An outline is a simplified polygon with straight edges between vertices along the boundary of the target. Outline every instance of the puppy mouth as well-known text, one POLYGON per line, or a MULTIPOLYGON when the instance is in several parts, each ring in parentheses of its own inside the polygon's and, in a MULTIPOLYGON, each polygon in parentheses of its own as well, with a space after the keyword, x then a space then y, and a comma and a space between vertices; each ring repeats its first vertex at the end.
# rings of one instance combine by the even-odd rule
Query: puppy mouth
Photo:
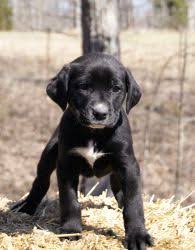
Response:
POLYGON ((79 120, 82 125, 89 128, 94 129, 99 129, 110 128, 114 127, 118 120, 119 116, 115 116, 113 117, 111 118, 113 119, 106 120, 102 122, 100 122, 93 120, 88 119, 85 117, 80 118, 79 120))
POLYGON ((85 125, 88 127, 94 129, 102 129, 106 127, 105 125, 99 124, 88 124, 90 125, 85 125))
POLYGON ((112 121, 105 123, 101 123, 91 122, 87 121, 89 122, 81 122, 83 126, 93 129, 99 129, 110 128, 114 127, 115 123, 116 125, 117 119, 116 121, 112 121))
POLYGON ((88 128, 95 129, 105 129, 103 128, 108 127, 107 124, 100 123, 94 122, 96 121, 92 121, 85 119, 80 119, 80 123, 84 126, 88 128))

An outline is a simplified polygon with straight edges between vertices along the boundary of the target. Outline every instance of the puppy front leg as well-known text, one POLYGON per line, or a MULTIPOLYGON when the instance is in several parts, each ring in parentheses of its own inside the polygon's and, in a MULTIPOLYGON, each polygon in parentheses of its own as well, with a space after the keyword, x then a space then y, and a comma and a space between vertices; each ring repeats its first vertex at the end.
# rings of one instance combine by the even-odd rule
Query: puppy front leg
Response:
POLYGON ((147 246, 152 246, 152 241, 150 236, 145 228, 144 216, 143 205, 141 194, 140 181, 140 173, 139 166, 134 156, 123 158, 123 162, 119 170, 119 173, 121 181, 122 189, 124 197, 124 206, 123 213, 125 232, 125 238, 126 244, 129 250, 145 250, 147 246))
POLYGON ((80 205, 77 199, 77 191, 79 178, 79 174, 77 170, 76 169, 77 165, 71 157, 65 157, 64 161, 59 160, 58 162, 57 169, 57 175, 59 190, 60 211, 61 217, 61 229, 62 233, 79 233, 82 231, 81 218, 81 212, 80 205))
POLYGON ((11 209, 12 210, 16 210, 16 209, 20 212, 26 213, 31 215, 34 214, 38 206, 47 192, 49 188, 50 184, 50 177, 52 173, 55 169, 56 167, 56 163, 58 152, 58 126, 56 130, 54 133, 47 144, 41 155, 39 162, 37 166, 37 175, 34 181, 31 189, 29 194, 26 199, 23 200, 16 203, 11 209))

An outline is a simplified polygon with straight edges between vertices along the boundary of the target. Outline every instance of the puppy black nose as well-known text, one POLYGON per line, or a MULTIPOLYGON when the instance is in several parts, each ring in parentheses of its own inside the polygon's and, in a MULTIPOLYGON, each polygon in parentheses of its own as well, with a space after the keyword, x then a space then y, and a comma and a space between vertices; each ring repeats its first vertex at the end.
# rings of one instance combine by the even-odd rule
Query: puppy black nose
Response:
POLYGON ((99 103, 95 104, 92 110, 93 110, 93 114, 96 119, 98 120, 102 120, 106 119, 106 118, 108 114, 108 108, 106 104, 102 103, 99 103))

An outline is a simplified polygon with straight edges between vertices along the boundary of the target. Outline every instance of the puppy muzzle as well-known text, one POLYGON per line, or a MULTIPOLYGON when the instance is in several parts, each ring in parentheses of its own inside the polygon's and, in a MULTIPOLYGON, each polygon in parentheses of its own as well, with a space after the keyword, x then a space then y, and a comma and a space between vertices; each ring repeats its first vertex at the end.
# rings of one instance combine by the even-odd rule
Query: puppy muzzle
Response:
POLYGON ((113 110, 109 110, 109 107, 102 103, 97 103, 97 104, 87 108, 88 109, 77 110, 79 109, 72 109, 73 112, 76 118, 80 124, 86 127, 88 127, 92 129, 99 129, 110 128, 114 127, 118 120, 120 111, 119 113, 113 110))

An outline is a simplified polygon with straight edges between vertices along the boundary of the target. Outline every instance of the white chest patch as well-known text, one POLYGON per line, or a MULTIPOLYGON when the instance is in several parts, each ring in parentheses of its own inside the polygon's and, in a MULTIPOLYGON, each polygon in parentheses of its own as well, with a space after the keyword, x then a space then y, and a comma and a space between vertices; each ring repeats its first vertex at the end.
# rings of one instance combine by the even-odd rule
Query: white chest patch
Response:
POLYGON ((76 147, 71 150, 70 153, 77 154, 81 156, 87 160, 89 164, 93 167, 95 161, 99 158, 100 158, 106 154, 100 151, 95 151, 94 144, 92 141, 90 141, 87 147, 76 147))

